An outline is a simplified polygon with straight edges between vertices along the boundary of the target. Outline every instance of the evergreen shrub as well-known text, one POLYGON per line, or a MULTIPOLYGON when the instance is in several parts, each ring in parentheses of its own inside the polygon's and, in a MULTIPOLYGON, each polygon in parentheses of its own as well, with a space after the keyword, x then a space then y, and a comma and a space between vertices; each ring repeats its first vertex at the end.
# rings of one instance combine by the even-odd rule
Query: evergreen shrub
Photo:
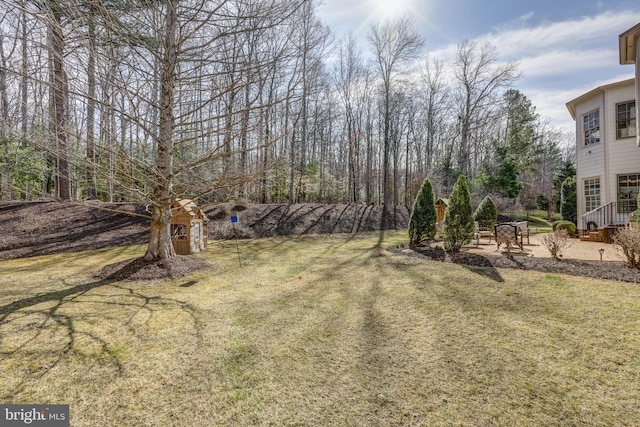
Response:
POLYGON ((449 251, 458 252, 464 244, 469 243, 473 237, 474 229, 474 220, 469 189, 466 177, 462 174, 456 182, 454 186, 449 200, 449 204, 446 210, 444 224, 444 239, 445 249, 449 251))
POLYGON ((493 201, 490 196, 486 196, 481 202, 478 206, 474 214, 474 220, 478 222, 480 227, 486 229, 492 229, 497 222, 498 213, 496 204, 493 201))
POLYGON ((436 223, 437 217, 435 207, 435 203, 432 185, 429 179, 424 179, 421 187, 415 199, 410 219, 408 232, 411 245, 416 245, 425 240, 434 240, 436 232, 436 223))

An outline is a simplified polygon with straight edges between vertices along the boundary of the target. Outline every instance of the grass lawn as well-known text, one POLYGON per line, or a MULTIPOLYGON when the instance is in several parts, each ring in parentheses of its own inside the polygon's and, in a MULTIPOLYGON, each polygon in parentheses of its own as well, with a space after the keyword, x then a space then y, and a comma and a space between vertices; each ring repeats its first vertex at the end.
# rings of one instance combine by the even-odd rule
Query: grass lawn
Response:
POLYGON ((240 241, 240 266, 234 242, 215 242, 200 256, 214 262, 213 267, 176 280, 149 282, 96 282, 90 274, 103 265, 143 254, 141 246, 0 262, 0 403, 70 403, 71 426, 362 425, 496 425, 503 426, 598 425, 640 425, 640 286, 515 270, 490 271, 393 255, 379 248, 406 241, 405 232, 357 236, 318 236, 240 241))

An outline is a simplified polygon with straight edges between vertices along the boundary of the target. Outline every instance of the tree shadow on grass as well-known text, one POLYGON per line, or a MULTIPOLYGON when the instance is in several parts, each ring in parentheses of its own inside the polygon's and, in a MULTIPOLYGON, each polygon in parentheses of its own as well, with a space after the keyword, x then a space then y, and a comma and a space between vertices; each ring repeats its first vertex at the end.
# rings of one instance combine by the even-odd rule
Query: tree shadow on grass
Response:
POLYGON ((446 262, 450 262, 462 266, 468 270, 497 282, 504 282, 503 278, 488 258, 481 255, 462 251, 460 252, 446 252, 444 249, 427 246, 425 247, 414 247, 414 252, 435 261, 446 262))
POLYGON ((454 256, 451 262, 462 266, 471 272, 488 278, 496 282, 504 282, 504 280, 496 268, 492 264, 490 260, 483 256, 475 254, 465 254, 464 260, 454 256))
POLYGON ((119 354, 120 350, 108 328, 100 329, 102 324, 111 322, 127 324, 129 333, 136 335, 139 327, 132 327, 135 318, 138 323, 141 315, 146 320, 142 325, 148 325, 152 318, 165 310, 177 309, 191 319, 195 338, 201 341, 201 327, 194 307, 186 302, 162 296, 148 296, 135 284, 127 285, 116 277, 133 276, 145 267, 143 263, 130 260, 102 280, 98 280, 22 299, 0 306, 0 355, 17 359, 22 370, 26 370, 29 376, 42 377, 69 356, 78 357, 85 361, 88 356, 101 366, 110 368, 114 375, 121 376, 125 371, 119 354), (114 318, 108 318, 113 306, 118 307, 114 318), (105 287, 111 288, 106 292, 90 292, 105 287), (101 318, 101 322, 96 323, 95 318, 101 318))

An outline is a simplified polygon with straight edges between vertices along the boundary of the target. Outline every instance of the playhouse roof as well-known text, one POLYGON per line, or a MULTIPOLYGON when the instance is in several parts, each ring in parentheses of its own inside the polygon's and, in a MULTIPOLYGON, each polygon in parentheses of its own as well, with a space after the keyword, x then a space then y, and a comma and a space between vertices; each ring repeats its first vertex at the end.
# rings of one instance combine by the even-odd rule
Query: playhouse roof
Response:
POLYGON ((188 215, 194 218, 201 218, 205 220, 209 220, 204 213, 192 200, 188 199, 177 199, 172 205, 172 210, 178 211, 179 213, 183 213, 188 215))

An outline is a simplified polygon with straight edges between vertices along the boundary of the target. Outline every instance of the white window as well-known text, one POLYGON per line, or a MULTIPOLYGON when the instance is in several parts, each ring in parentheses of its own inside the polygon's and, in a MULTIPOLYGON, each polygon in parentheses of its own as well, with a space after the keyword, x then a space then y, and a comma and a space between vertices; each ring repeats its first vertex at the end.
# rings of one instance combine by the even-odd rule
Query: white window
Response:
POLYGON ((596 143, 600 141, 599 111, 597 110, 583 116, 584 143, 584 145, 590 145, 596 143))
POLYGON ((586 212, 588 212, 598 208, 600 205, 600 180, 601 179, 597 178, 584 179, 584 185, 585 207, 586 212))
POLYGON ((635 101, 621 103, 616 105, 617 139, 621 139, 636 136, 636 120, 635 101))
POLYGON ((201 239, 200 228, 200 224, 198 223, 192 223, 192 231, 193 237, 195 242, 199 242, 201 239))
POLYGON ((618 213, 629 213, 634 212, 637 208, 637 199, 640 186, 640 174, 627 174, 623 175, 618 175, 618 213))

